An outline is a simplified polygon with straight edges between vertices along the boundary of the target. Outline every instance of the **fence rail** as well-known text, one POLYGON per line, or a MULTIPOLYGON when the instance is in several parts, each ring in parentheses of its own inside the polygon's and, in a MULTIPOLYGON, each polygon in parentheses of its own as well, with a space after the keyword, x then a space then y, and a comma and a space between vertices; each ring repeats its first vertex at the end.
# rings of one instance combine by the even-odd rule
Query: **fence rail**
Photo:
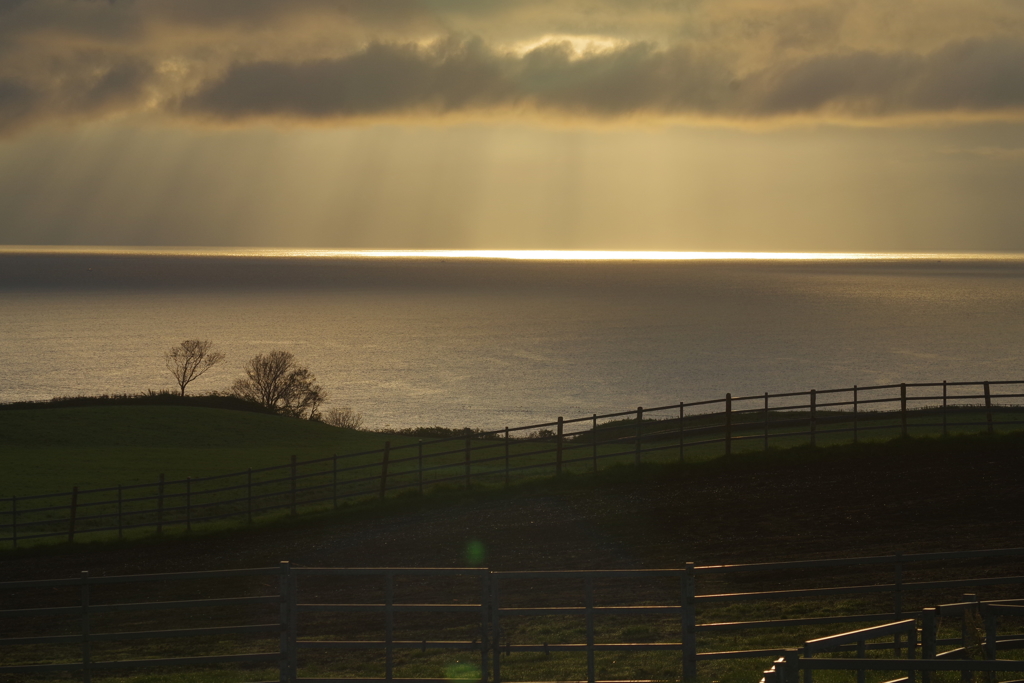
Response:
POLYGON ((804 683, 813 683, 813 671, 855 671, 858 683, 865 683, 869 671, 905 672, 906 676, 889 683, 914 683, 919 672, 923 683, 931 683, 931 674, 938 672, 957 672, 963 681, 971 681, 974 673, 985 672, 988 683, 995 683, 994 673, 1001 672, 1024 673, 1024 661, 997 658, 1000 650, 1024 650, 1024 633, 999 635, 999 617, 1024 617, 1024 606, 1021 600, 981 601, 974 595, 966 595, 967 601, 926 608, 915 618, 806 641, 801 648, 788 649, 765 673, 760 683, 799 683, 802 675, 804 683), (939 639, 939 615, 953 615, 962 618, 960 638, 939 639), (984 626, 984 633, 973 647, 979 651, 981 659, 973 657, 969 645, 972 623, 980 619, 984 626), (899 639, 894 648, 889 644, 868 642, 895 635, 907 635, 906 658, 900 658, 899 639), (893 658, 868 657, 870 649, 895 649, 893 658), (831 658, 814 658, 818 654, 840 652, 853 652, 855 657, 831 658), (943 652, 938 652, 938 646, 951 644, 960 646, 943 652))
MULTIPOLYGON (((402 651, 463 651, 476 663, 447 677, 498 682, 509 679, 505 672, 523 653, 577 653, 586 659, 580 666, 590 683, 598 679, 597 658, 608 651, 670 653, 679 668, 672 676, 695 682, 699 663, 725 659, 770 658, 794 655, 786 647, 732 651, 702 650, 700 642, 714 632, 770 628, 787 630, 842 623, 897 622, 805 642, 800 665, 807 669, 826 665, 802 663, 817 654, 837 648, 855 651, 861 662, 868 650, 916 651, 931 657, 959 656, 956 650, 938 654, 938 645, 968 646, 967 628, 960 638, 938 639, 937 616, 963 616, 978 606, 973 600, 920 610, 904 608, 907 594, 947 594, 964 586, 1021 586, 1024 576, 963 576, 971 567, 956 568, 956 563, 1024 563, 1024 548, 987 551, 936 553, 723 566, 717 565, 655 570, 498 571, 481 568, 306 568, 283 562, 272 568, 125 576, 93 577, 86 572, 74 579, 0 582, 0 674, 76 671, 87 683, 95 670, 149 667, 200 667, 216 664, 275 667, 279 681, 428 681, 436 678, 404 676, 411 663, 398 657, 402 651), (871 613, 716 622, 702 616, 701 604, 774 600, 781 605, 820 595, 860 596, 866 589, 891 596, 891 610, 871 613), (740 572, 796 575, 806 581, 808 570, 817 570, 817 579, 840 571, 892 571, 892 582, 780 591, 701 593, 698 585, 740 572), (298 674, 311 663, 300 660, 334 652, 377 653, 378 677, 337 677, 337 659, 320 665, 320 678, 303 678, 298 674), (625 618, 644 625, 661 618, 675 624, 673 633, 609 642, 600 625, 625 618), (552 631, 523 629, 523 624, 538 620, 582 620, 574 632, 583 640, 538 641, 535 635, 552 631), (941 562, 946 580, 902 582, 905 569, 941 562), (123 641, 142 643, 130 659, 96 657, 97 648, 123 641), (159 648, 152 657, 144 643, 190 638, 187 655, 170 656, 159 648), (226 637, 236 637, 230 652, 203 649, 212 642, 222 646, 226 637), (918 647, 916 620, 922 621, 924 637, 918 647), (410 632, 406 619, 426 620, 410 632), (176 622, 152 614, 178 613, 176 622), (77 592, 76 605, 65 604, 77 592), (169 628, 152 630, 153 622, 169 628), (42 600, 45 606, 24 606, 42 600)), ((1009 648, 1020 639, 996 636, 996 620, 1024 616, 1024 600, 1004 598, 981 606, 989 636, 988 659, 994 659, 995 648, 1009 648)), ((778 677, 768 683, 791 683, 778 677)))
POLYGON ((1024 423, 1024 381, 1009 381, 895 384, 721 398, 566 419, 451 438, 402 443, 386 441, 381 449, 300 461, 215 476, 168 480, 161 474, 157 482, 0 499, 0 542, 14 547, 29 541, 75 541, 84 535, 118 537, 140 531, 190 530, 196 525, 234 520, 251 524, 256 517, 338 506, 343 502, 442 486, 507 485, 514 479, 598 470, 605 465, 700 458, 809 442, 813 445, 922 434, 1019 429, 1024 423))

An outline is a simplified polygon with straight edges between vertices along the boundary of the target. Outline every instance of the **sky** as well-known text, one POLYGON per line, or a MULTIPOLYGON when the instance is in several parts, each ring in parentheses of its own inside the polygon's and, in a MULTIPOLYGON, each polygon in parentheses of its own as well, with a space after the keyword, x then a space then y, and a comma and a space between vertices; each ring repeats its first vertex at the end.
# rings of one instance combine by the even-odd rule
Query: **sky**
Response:
POLYGON ((1024 0, 0 0, 0 244, 311 248, 316 249, 521 249, 820 252, 1024 252, 1024 0))

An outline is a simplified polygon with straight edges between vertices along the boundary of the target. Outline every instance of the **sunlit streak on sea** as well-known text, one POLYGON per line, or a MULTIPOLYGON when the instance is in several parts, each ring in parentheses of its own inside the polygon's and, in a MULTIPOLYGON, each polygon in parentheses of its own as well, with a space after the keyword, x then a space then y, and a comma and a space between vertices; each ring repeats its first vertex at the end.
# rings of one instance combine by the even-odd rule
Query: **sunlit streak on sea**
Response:
POLYGON ((216 253, 14 249, 0 252, 0 401, 45 399, 61 395, 137 392, 173 387, 162 360, 163 351, 184 338, 211 339, 228 354, 227 362, 193 385, 195 391, 225 390, 251 354, 277 348, 290 350, 316 373, 337 406, 352 406, 373 427, 431 425, 499 428, 565 417, 742 394, 895 382, 1024 379, 1024 259, 1015 256, 833 257, 629 258, 495 258, 501 254, 441 254, 216 253))

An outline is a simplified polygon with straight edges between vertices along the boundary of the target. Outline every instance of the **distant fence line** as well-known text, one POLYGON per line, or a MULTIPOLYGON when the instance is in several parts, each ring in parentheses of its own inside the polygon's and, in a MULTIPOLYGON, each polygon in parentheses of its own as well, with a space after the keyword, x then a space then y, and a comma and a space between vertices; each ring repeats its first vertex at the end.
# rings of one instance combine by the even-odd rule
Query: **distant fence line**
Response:
POLYGON ((723 398, 568 419, 442 439, 393 444, 387 440, 380 449, 303 461, 228 474, 169 481, 162 475, 152 483, 7 498, 0 514, 0 542, 13 546, 34 539, 65 539, 72 543, 83 534, 124 535, 127 531, 151 530, 158 534, 171 527, 190 531, 194 525, 232 519, 251 523, 256 516, 337 505, 341 502, 441 486, 508 485, 514 478, 599 470, 601 465, 702 457, 809 442, 812 446, 842 440, 956 431, 987 431, 1024 425, 1024 381, 1009 381, 908 383, 735 397, 727 393, 723 398))
MULTIPOLYGON (((676 658, 677 678, 694 683, 701 661, 791 656, 794 651, 783 647, 755 650, 701 651, 701 634, 901 620, 892 624, 806 643, 799 663, 782 667, 767 683, 794 683, 791 667, 822 668, 826 665, 804 661, 815 654, 836 649, 857 650, 861 670, 877 665, 864 660, 866 650, 891 650, 897 658, 918 648, 916 619, 923 620, 923 652, 933 658, 963 656, 970 635, 965 627, 959 637, 940 638, 935 617, 965 614, 963 603, 925 610, 905 608, 907 595, 948 596, 964 588, 1021 587, 1024 576, 965 576, 927 581, 906 581, 904 573, 909 567, 942 563, 944 577, 958 571, 955 563, 1010 563, 1018 571, 1024 549, 932 553, 732 565, 695 566, 692 562, 679 569, 542 571, 494 571, 484 568, 441 569, 295 567, 284 561, 278 567, 145 575, 93 577, 84 571, 78 578, 0 582, 5 608, 0 610, 0 674, 77 671, 86 682, 98 670, 226 664, 259 664, 277 668, 281 683, 315 680, 343 683, 414 682, 440 683, 444 678, 403 677, 399 651, 468 651, 475 674, 453 677, 499 683, 514 654, 574 652, 584 656, 587 681, 597 680, 595 658, 600 652, 666 652, 676 658), (705 622, 698 614, 705 607, 757 602, 782 603, 839 596, 861 598, 866 595, 891 596, 890 607, 871 613, 733 621, 705 622), (890 580, 859 585, 726 593, 699 593, 698 583, 726 574, 787 574, 805 582, 809 571, 889 572, 890 580), (384 676, 300 678, 300 652, 313 659, 317 652, 376 651, 382 656, 370 663, 384 676), (583 642, 523 642, 541 632, 519 630, 514 626, 534 618, 577 619, 583 628, 563 632, 583 642), (647 625, 660 618, 668 631, 631 642, 609 642, 596 623, 623 619, 647 625), (95 648, 116 641, 133 641, 133 660, 97 658, 95 648), (159 643, 178 637, 197 638, 184 650, 189 656, 168 656, 159 643), (228 652, 201 655, 226 636, 237 637, 228 652), (182 599, 192 582, 201 582, 200 599, 182 599), (77 603, 69 605, 59 590, 77 593, 77 603), (958 645, 960 652, 936 653, 940 645, 958 645), (98 632, 95 625, 101 620, 118 631, 98 632), (47 606, 8 608, 43 600, 47 606), (154 613, 181 615, 153 621, 154 613), (377 632, 384 637, 368 641, 365 634, 377 632), (457 640, 442 640, 442 634, 459 636, 457 640), (158 622, 163 630, 144 630, 158 622)), ((1024 609, 992 609, 985 616, 991 634, 996 616, 1024 609)), ((885 668, 916 668, 914 664, 891 665, 885 668)), ((1005 598, 1000 604, 1024 602, 1005 598)))

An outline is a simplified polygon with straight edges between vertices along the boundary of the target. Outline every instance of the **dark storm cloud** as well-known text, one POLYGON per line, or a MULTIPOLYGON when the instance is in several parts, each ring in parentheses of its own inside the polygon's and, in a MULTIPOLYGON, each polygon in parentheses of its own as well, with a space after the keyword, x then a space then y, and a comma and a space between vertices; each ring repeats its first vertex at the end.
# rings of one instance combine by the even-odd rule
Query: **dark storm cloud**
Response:
POLYGON ((20 120, 28 117, 37 105, 40 96, 30 88, 20 83, 8 80, 0 80, 0 127, 13 125, 20 120))
POLYGON ((946 46, 928 55, 858 52, 842 55, 822 55, 788 67, 769 68, 745 80, 742 87, 749 91, 750 113, 756 115, 811 113, 831 109, 861 116, 956 112, 987 112, 1018 109, 1024 106, 1024 40, 997 39, 992 41, 971 40, 946 46))
POLYGON ((974 40, 950 45, 926 55, 903 52, 813 55, 740 75, 720 61, 686 47, 659 49, 648 43, 630 44, 612 51, 575 56, 568 44, 544 46, 520 55, 495 51, 478 40, 449 39, 424 48, 413 44, 375 43, 355 54, 340 59, 291 64, 264 62, 239 65, 182 102, 182 111, 232 119, 255 116, 284 116, 316 118, 382 115, 467 113, 530 108, 553 114, 602 117, 643 115, 763 118, 792 115, 827 114, 850 118, 960 112, 985 114, 1024 108, 1024 41, 1004 39, 989 41, 974 40))
POLYGON ((0 133, 13 131, 43 119, 59 117, 71 119, 93 117, 108 113, 136 109, 143 102, 150 87, 153 74, 152 66, 141 61, 123 60, 119 63, 93 65, 88 78, 74 78, 56 87, 48 88, 15 79, 0 79, 0 133))
POLYGON ((231 123, 260 118, 312 121, 406 117, 513 116, 607 120, 681 117, 722 121, 771 121, 793 117, 844 121, 916 116, 951 119, 976 116, 1016 119, 1024 115, 1024 3, 903 0, 898 4, 860 0, 725 0, 666 3, 661 0, 566 0, 557 4, 538 0, 289 0, 0 0, 0 135, 40 121, 143 112, 231 123))
POLYGON ((184 101, 183 110, 210 113, 228 117, 280 113, 298 116, 323 117, 397 112, 422 106, 437 111, 454 111, 497 106, 514 99, 513 83, 509 81, 501 60, 490 52, 478 41, 444 41, 425 51, 411 45, 372 44, 366 50, 340 60, 321 60, 299 64, 264 62, 241 65, 231 70, 226 78, 184 101))

